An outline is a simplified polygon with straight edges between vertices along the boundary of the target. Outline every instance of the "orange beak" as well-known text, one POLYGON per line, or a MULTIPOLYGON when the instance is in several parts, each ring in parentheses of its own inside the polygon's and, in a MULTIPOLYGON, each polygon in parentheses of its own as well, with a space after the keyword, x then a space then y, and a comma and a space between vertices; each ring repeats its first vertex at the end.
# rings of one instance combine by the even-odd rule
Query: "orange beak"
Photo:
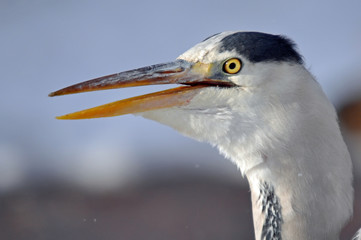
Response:
POLYGON ((155 65, 110 75, 87 81, 64 88, 49 94, 49 96, 56 96, 77 93, 109 89, 160 84, 181 84, 189 86, 179 87, 149 94, 126 99, 107 104, 73 113, 57 117, 57 119, 84 119, 116 116, 120 115, 137 113, 164 108, 187 105, 192 99, 199 92, 201 88, 212 86, 232 86, 233 84, 224 80, 211 79, 212 69, 212 64, 206 64, 198 62, 193 64, 183 60, 178 60, 168 63, 155 65))

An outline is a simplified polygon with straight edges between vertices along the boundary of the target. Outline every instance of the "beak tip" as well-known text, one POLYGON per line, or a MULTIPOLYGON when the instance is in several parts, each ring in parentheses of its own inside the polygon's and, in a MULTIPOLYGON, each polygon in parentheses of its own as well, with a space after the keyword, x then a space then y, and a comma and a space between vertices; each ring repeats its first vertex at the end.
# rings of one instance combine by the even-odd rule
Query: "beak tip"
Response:
POLYGON ((71 116, 73 114, 67 114, 63 115, 54 117, 58 120, 64 120, 79 119, 75 117, 75 118, 71 116))
POLYGON ((60 96, 58 95, 63 95, 61 90, 57 90, 57 91, 52 92, 48 94, 49 97, 60 96))
POLYGON ((80 115, 77 113, 72 113, 63 115, 59 116, 54 117, 58 120, 76 120, 89 119, 89 117, 84 116, 80 115))
POLYGON ((65 95, 73 93, 71 92, 66 91, 66 89, 61 89, 56 91, 55 91, 48 94, 49 98, 50 97, 65 95))

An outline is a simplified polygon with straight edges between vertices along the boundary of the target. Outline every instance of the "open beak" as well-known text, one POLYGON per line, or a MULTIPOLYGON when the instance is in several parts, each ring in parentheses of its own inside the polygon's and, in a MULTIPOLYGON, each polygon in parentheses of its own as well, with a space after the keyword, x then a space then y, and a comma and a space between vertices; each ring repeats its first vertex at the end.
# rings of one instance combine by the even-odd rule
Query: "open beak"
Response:
POLYGON ((169 63, 154 65, 110 75, 79 83, 56 91, 49 94, 49 96, 56 96, 77 93, 109 89, 160 84, 178 84, 189 85, 135 97, 126 99, 65 115, 57 117, 57 119, 82 119, 108 117, 126 114, 131 114, 164 108, 187 105, 195 95, 199 92, 201 88, 212 86, 233 86, 230 82, 223 80, 210 79, 212 68, 212 64, 196 63, 190 63, 184 60, 177 60, 169 63))

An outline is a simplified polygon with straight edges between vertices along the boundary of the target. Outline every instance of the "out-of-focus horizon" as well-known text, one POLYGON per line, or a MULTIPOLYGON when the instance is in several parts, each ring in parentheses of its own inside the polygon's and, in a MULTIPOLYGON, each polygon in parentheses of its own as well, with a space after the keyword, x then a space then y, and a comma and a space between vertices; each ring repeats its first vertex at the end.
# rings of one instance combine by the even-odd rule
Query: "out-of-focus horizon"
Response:
POLYGON ((340 108, 355 98, 361 98, 360 60, 361 56, 361 1, 353 1, 187 1, 37 1, 1 1, 0 6, 0 60, 1 70, 0 107, 1 111, 0 138, 0 193, 4 195, 10 192, 30 186, 59 183, 97 192, 117 190, 159 175, 172 176, 183 173, 211 175, 232 182, 245 182, 235 166, 218 154, 217 150, 204 143, 200 143, 182 136, 172 129, 154 122, 130 115, 112 118, 78 121, 56 121, 55 116, 113 101, 165 88, 156 86, 105 91, 51 98, 46 97, 50 92, 69 85, 97 77, 143 66, 170 61, 194 45, 210 35, 227 30, 239 30, 258 31, 286 35, 295 41, 308 67, 336 107, 340 108))

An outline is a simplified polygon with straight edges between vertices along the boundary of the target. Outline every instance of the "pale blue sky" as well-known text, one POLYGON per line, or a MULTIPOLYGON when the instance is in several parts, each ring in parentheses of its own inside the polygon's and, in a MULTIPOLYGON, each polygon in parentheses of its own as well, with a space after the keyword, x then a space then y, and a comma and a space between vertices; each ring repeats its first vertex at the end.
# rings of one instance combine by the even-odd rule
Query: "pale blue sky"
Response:
POLYGON ((170 61, 195 44, 210 35, 227 30, 245 30, 260 31, 287 35, 295 41, 308 66, 333 102, 340 105, 346 97, 361 90, 361 80, 356 76, 360 74, 361 40, 361 1, 356 1, 161 1, 8 1, 0 1, 0 65, 1 70, 0 107, 1 112, 0 141, 0 175, 6 171, 12 173, 5 176, 11 187, 28 180, 28 175, 42 177, 83 175, 90 174, 101 178, 105 175, 133 175, 125 173, 145 172, 150 167, 157 169, 161 166, 176 166, 184 164, 212 169, 231 169, 232 165, 216 155, 216 151, 207 145, 184 138, 170 128, 138 117, 126 116, 115 118, 84 121, 57 121, 53 116, 156 90, 161 87, 151 87, 116 90, 54 98, 47 98, 48 93, 68 85, 100 76, 147 65, 170 61), (147 154, 157 158, 159 164, 147 160, 147 154), (90 169, 81 172, 73 169, 81 169, 90 164, 90 169), (216 160, 206 165, 212 155, 216 160), (87 163, 82 160, 90 157, 87 163), (102 165, 96 160, 101 158, 102 165))

